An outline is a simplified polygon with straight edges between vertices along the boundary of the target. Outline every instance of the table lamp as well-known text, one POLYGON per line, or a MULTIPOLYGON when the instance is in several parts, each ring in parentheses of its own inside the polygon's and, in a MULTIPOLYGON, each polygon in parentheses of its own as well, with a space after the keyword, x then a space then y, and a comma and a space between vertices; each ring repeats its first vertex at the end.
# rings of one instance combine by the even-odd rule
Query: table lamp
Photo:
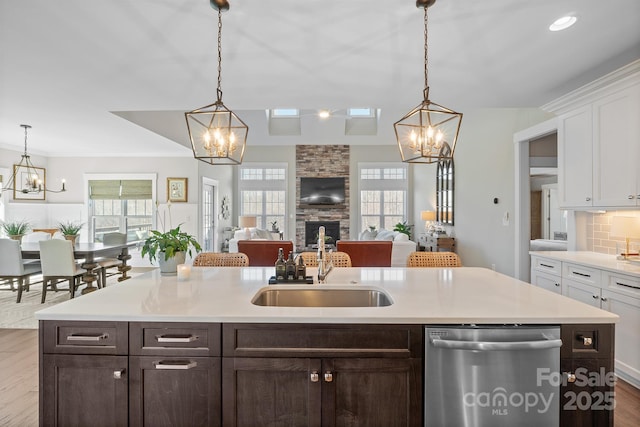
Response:
POLYGON ((613 216, 610 233, 610 237, 624 237, 626 242, 626 248, 623 256, 626 261, 629 256, 629 242, 631 238, 635 239, 640 238, 640 217, 635 217, 613 216))
POLYGON ((421 219, 426 222, 425 223, 425 230, 429 232, 433 232, 433 223, 436 219, 436 212, 434 211, 421 211, 421 219))
POLYGON ((252 227, 256 227, 257 223, 257 217, 255 216, 239 216, 239 227, 245 229, 246 237, 247 241, 251 239, 251 235, 250 228, 252 227))

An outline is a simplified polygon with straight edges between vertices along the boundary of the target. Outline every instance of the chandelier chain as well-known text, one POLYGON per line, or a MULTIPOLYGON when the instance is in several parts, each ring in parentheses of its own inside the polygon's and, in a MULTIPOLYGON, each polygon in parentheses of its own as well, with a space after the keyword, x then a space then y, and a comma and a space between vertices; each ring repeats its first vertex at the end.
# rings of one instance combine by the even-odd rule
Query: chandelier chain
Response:
POLYGON ((217 100, 220 104, 222 101, 221 78, 221 69, 222 71, 221 65, 222 59, 221 50, 222 28, 222 8, 218 8, 218 32, 217 41, 218 51, 217 49, 218 57, 218 67, 217 72, 218 70, 217 87, 217 100))
POLYGON ((424 95, 425 101, 428 97, 428 39, 428 15, 427 11, 428 7, 425 6, 424 9, 424 80, 425 78, 424 87, 424 95))

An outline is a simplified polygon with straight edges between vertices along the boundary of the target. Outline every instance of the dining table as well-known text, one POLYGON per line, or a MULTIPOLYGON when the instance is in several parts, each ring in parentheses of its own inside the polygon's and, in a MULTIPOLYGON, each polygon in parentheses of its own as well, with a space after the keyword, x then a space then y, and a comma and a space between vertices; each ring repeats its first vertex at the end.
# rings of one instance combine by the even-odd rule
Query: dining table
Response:
MULTIPOLYGON (((77 242, 73 247, 75 259, 82 259, 81 267, 86 270, 81 279, 87 284, 81 293, 85 294, 96 290, 98 288, 93 283, 98 280, 98 272, 97 270, 99 258, 104 257, 114 257, 122 261, 122 265, 117 267, 121 275, 117 281, 123 281, 131 278, 126 274, 132 267, 126 263, 132 257, 129 253, 129 248, 137 245, 136 241, 119 244, 110 244, 83 242, 77 242)), ((40 259, 40 250, 38 242, 26 242, 21 244, 22 257, 25 259, 40 259)))

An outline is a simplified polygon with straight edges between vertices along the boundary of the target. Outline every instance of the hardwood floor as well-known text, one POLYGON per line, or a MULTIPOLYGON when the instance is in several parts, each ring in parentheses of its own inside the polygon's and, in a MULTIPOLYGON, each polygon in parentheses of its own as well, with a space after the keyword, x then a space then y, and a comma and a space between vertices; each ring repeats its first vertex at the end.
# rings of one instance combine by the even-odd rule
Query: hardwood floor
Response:
MULTIPOLYGON (((28 329, 0 329, 0 426, 13 427, 23 427, 38 426, 38 330, 28 329)), ((619 379, 616 386, 615 427, 635 427, 640 426, 640 390, 619 379)))

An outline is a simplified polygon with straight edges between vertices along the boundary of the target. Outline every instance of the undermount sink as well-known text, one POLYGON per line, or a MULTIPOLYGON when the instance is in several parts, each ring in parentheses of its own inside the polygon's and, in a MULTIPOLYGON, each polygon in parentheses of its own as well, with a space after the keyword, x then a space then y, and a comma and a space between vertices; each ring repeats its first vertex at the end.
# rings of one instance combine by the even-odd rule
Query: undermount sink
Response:
POLYGON ((394 304, 388 294, 381 290, 368 288, 286 288, 280 287, 278 288, 264 288, 257 292, 251 302, 255 305, 264 306, 291 307, 384 307, 394 304))

